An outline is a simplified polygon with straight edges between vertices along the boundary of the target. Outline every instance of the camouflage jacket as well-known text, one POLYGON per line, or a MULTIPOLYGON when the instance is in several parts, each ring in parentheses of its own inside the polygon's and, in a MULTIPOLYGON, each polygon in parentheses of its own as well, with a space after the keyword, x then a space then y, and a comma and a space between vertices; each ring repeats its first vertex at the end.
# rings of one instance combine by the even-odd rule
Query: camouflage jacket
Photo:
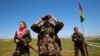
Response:
POLYGON ((74 43, 75 46, 83 46, 84 38, 82 33, 78 34, 77 33, 73 33, 72 37, 72 41, 74 41, 74 43), (73 40, 76 39, 78 41, 75 41, 73 40))
POLYGON ((39 26, 35 24, 33 24, 31 28, 34 32, 38 33, 38 44, 39 42, 38 46, 39 54, 44 54, 53 55, 59 53, 60 47, 59 49, 58 45, 56 41, 58 38, 57 33, 62 29, 63 25, 63 24, 64 23, 60 22, 54 26, 55 25, 51 24, 48 26, 45 24, 44 24, 40 26, 39 26))
POLYGON ((57 33, 61 30, 64 25, 62 22, 60 22, 56 24, 55 25, 51 24, 48 26, 47 26, 44 24, 39 26, 35 24, 32 25, 31 28, 34 32, 38 33, 38 40, 41 40, 39 39, 44 38, 42 37, 46 34, 48 34, 52 37, 54 34, 58 39, 57 33))

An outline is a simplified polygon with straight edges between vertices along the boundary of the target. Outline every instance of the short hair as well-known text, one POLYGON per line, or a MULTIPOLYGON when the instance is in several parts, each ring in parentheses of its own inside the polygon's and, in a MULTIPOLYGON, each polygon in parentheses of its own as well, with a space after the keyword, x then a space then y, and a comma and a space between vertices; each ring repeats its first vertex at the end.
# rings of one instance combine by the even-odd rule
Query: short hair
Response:
POLYGON ((78 29, 78 27, 74 27, 74 30, 78 29))

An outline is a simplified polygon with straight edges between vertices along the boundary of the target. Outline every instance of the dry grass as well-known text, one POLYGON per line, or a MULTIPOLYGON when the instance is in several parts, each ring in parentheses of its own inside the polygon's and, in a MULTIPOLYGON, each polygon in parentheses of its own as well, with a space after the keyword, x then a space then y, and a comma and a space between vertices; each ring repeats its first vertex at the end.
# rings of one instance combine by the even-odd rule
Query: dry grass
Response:
MULTIPOLYGON (((0 40, 0 56, 12 56, 12 54, 14 51, 16 46, 14 42, 12 41, 14 40, 9 40, 3 41, 5 40, 0 40)), ((74 56, 74 52, 73 45, 72 41, 68 39, 61 39, 62 45, 62 49, 63 49, 61 54, 63 55, 61 56, 74 56)), ((90 48, 88 48, 89 50, 89 55, 92 56, 100 56, 100 48, 94 47, 90 48)), ((38 41, 34 39, 32 41, 32 45, 36 48, 37 48, 36 44, 38 44, 36 42, 38 41)), ((31 56, 38 56, 38 54, 34 52, 34 51, 30 49, 31 53, 31 56)), ((81 56, 80 53, 79 56, 81 56)))

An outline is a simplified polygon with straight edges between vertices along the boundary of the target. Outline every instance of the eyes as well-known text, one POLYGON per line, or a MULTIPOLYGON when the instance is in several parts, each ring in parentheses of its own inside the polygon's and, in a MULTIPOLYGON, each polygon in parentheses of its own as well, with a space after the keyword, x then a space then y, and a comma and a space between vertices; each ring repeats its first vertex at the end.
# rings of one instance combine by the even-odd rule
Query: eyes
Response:
POLYGON ((23 25, 23 23, 20 23, 20 25, 23 25))
POLYGON ((77 30, 79 29, 74 29, 77 30))
POLYGON ((78 31, 78 29, 74 29, 74 31, 78 31))
POLYGON ((20 23, 20 26, 24 26, 24 24, 22 23, 20 23))

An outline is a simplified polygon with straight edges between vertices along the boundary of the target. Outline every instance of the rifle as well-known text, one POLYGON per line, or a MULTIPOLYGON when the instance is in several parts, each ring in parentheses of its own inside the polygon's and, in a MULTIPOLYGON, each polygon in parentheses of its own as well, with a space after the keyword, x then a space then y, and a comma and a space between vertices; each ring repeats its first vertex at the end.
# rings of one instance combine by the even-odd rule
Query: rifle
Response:
POLYGON ((26 39, 18 38, 17 39, 21 41, 19 42, 23 45, 27 45, 27 40, 26 39))
POLYGON ((90 46, 86 43, 81 39, 80 39, 76 36, 74 36, 77 40, 82 42, 83 44, 83 46, 85 49, 86 56, 89 56, 88 49, 87 47, 90 46))
POLYGON ((27 45, 36 52, 38 51, 36 50, 35 50, 33 46, 28 44, 29 40, 26 38, 27 39, 18 38, 16 39, 20 40, 22 45, 27 46, 27 45))
POLYGON ((90 46, 84 42, 84 46, 86 54, 86 56, 89 56, 88 49, 87 47, 90 46))
POLYGON ((89 45, 85 42, 81 40, 80 40, 83 44, 83 46, 85 49, 86 56, 89 56, 88 49, 89 45))

